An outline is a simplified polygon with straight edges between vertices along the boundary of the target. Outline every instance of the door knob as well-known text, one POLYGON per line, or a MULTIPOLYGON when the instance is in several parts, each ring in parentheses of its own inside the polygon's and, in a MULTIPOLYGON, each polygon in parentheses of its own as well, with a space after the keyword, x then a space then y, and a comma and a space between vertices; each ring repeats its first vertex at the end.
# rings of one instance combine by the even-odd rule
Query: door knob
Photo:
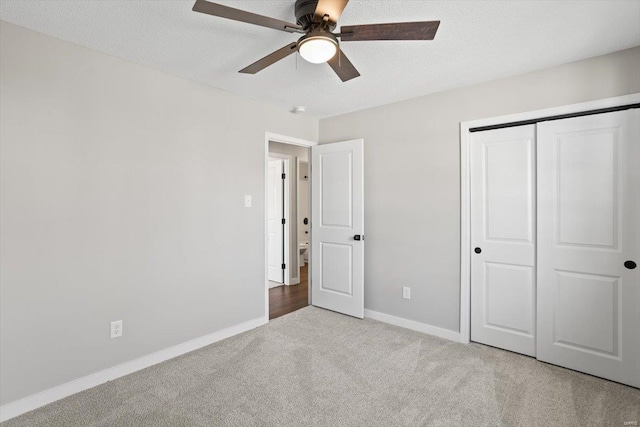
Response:
POLYGON ((355 235, 354 236, 354 240, 358 241, 363 240, 363 237, 365 237, 358 234, 357 234, 355 235))
POLYGON ((633 261, 629 260, 624 262, 624 266, 628 269, 635 269, 636 267, 636 263, 633 261))
POLYGON ((476 254, 480 254, 482 251, 480 247, 476 247, 474 250, 474 251, 476 254))

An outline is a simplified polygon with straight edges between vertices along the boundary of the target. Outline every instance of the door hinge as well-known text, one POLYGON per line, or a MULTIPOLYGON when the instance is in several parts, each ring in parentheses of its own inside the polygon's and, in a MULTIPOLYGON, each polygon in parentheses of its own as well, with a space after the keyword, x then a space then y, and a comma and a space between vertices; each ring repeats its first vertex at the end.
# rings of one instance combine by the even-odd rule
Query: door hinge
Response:
POLYGON ((286 220, 284 217, 281 221, 281 222, 284 226, 286 224, 286 220))
POLYGON ((286 178, 286 174, 284 173, 283 172, 281 176, 284 181, 286 178))
POLYGON ((282 269, 285 270, 286 268, 286 264, 282 264, 282 269))

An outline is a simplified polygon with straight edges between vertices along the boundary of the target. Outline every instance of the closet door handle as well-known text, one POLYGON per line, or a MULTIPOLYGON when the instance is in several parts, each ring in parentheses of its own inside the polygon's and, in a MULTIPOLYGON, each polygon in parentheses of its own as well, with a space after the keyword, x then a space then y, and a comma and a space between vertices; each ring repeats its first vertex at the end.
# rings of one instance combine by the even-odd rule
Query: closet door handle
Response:
POLYGON ((354 240, 358 241, 363 240, 363 236, 362 236, 358 234, 354 235, 354 240))
POLYGON ((624 266, 628 269, 635 269, 637 265, 636 264, 634 261, 629 260, 624 262, 624 266))
POLYGON ((474 250, 474 251, 476 254, 480 254, 482 251, 480 247, 476 247, 474 250))

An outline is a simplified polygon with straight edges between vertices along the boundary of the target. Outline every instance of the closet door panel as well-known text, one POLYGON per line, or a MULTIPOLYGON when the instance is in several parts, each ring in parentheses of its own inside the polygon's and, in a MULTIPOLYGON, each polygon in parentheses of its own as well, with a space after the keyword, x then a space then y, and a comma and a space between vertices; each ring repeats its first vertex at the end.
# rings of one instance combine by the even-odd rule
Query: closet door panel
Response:
POLYGON ((625 268, 625 261, 640 259, 640 110, 624 111, 538 123, 538 333, 537 356, 541 360, 635 386, 640 388, 640 270, 625 268))
POLYGON ((471 340, 529 355, 535 355, 535 301, 536 297, 535 276, 535 125, 517 127, 473 133, 471 149, 471 227, 472 247, 480 250, 472 253, 471 274, 471 340))

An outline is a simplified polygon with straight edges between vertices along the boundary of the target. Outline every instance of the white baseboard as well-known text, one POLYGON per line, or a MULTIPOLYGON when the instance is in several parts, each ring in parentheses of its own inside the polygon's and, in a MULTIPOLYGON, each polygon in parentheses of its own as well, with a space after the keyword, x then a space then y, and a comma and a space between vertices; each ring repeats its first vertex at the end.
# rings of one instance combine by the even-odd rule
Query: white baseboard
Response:
POLYGON ((461 334, 458 332, 426 324, 411 320, 390 315, 367 309, 365 309, 364 312, 365 317, 382 322, 409 329, 457 342, 463 342, 461 338, 461 334))
POLYGON ((219 341, 266 324, 268 320, 263 316, 258 318, 182 343, 118 365, 74 380, 10 403, 0 406, 0 422, 2 422, 66 397, 154 365, 219 341))

